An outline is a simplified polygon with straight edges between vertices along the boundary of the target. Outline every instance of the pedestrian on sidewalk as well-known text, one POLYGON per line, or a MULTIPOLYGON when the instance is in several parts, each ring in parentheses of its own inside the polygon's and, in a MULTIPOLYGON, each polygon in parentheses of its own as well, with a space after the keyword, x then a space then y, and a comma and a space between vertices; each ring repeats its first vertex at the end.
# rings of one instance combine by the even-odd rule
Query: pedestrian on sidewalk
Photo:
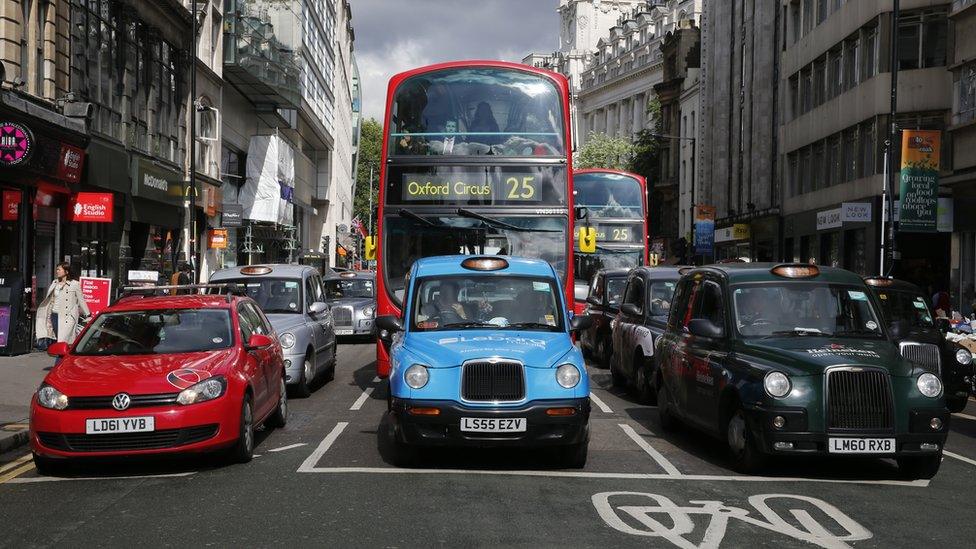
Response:
POLYGON ((55 273, 57 278, 51 284, 44 299, 38 307, 37 316, 35 320, 35 328, 38 348, 44 350, 55 341, 70 343, 90 316, 90 312, 84 300, 80 285, 76 278, 73 274, 69 263, 63 262, 56 266, 55 273))

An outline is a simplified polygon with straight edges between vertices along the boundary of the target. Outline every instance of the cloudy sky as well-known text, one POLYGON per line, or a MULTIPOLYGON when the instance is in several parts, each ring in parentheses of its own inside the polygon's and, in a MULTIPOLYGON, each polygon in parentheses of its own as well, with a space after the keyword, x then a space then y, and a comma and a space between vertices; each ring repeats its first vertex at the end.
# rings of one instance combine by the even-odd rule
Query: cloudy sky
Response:
POLYGON ((436 62, 464 59, 495 59, 519 61, 530 52, 551 52, 557 49, 559 22, 557 11, 559 0, 350 0, 356 39, 354 49, 363 82, 363 107, 365 116, 382 120, 387 83, 392 75, 404 70, 436 62))

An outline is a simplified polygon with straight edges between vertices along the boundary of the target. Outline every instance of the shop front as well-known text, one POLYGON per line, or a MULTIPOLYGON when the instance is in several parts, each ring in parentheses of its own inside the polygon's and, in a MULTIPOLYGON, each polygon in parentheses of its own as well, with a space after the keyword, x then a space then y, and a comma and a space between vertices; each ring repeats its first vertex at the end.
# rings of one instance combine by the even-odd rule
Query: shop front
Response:
MULTIPOLYGON (((147 272, 153 274, 160 283, 165 283, 186 258, 181 246, 184 221, 183 192, 183 177, 179 171, 143 156, 133 155, 131 161, 131 193, 126 202, 126 210, 129 221, 120 255, 125 271, 142 271, 138 276, 145 278, 147 272)), ((128 282, 131 277, 127 275, 124 282, 128 282)))
POLYGON ((789 215, 784 218, 783 239, 783 260, 788 261, 839 267, 864 275, 873 274, 877 271, 880 232, 877 213, 880 203, 879 197, 869 197, 861 200, 834 205, 826 208, 789 215))
POLYGON ((715 229, 714 236, 715 262, 740 260, 747 262, 751 260, 750 229, 750 225, 745 223, 739 223, 715 229))

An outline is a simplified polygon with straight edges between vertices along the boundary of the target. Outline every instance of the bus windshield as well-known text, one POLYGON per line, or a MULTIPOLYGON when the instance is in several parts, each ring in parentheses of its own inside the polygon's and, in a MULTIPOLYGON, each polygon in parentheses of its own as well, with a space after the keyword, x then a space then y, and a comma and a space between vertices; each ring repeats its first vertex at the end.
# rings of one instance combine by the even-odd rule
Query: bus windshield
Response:
POLYGON ((563 278, 566 272, 567 217, 491 215, 487 220, 457 216, 453 214, 439 214, 424 216, 406 212, 404 215, 389 215, 384 219, 383 262, 387 290, 398 303, 402 303, 405 276, 415 260, 429 256, 462 254, 466 255, 481 254, 522 256, 547 260, 563 278))
POLYGON ((641 187, 639 181, 633 177, 607 172, 598 173, 578 173, 574 175, 574 206, 586 208, 588 215, 600 218, 635 218, 639 219, 643 217, 643 199, 641 187))
POLYGON ((422 155, 482 156, 487 155, 514 156, 565 156, 563 110, 556 84, 544 76, 507 68, 472 67, 440 70, 409 78, 398 87, 392 102, 389 138, 389 152, 393 156, 422 155))

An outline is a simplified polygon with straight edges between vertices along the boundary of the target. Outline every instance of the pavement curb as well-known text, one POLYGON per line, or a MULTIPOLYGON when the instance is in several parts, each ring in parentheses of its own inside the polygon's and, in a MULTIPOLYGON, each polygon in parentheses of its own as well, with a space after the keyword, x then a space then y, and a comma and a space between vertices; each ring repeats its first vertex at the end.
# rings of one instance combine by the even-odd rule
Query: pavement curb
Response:
MULTIPOLYGON (((27 444, 29 441, 29 431, 26 429, 16 431, 10 431, 0 430, 0 454, 5 453, 12 450, 27 444)), ((27 419, 17 423, 27 423, 27 419)))

